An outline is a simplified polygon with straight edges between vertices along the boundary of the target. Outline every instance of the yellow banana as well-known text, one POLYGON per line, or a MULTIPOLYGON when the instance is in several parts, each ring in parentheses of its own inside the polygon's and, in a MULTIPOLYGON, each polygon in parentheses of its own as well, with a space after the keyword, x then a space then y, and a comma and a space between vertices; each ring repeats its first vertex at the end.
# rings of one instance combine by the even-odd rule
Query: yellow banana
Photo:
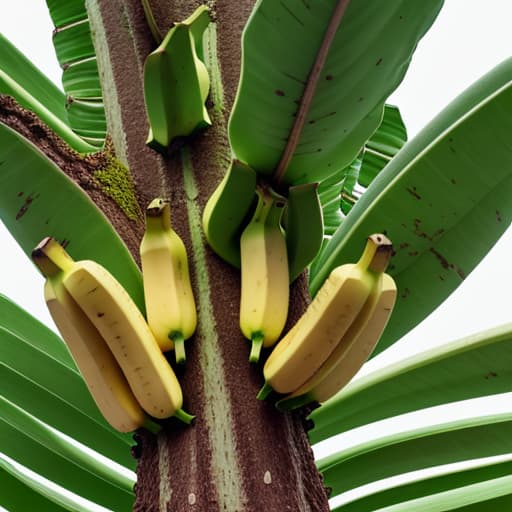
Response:
POLYGON ((375 306, 370 299, 372 291, 379 282, 379 277, 386 269, 392 250, 391 242, 384 235, 376 234, 368 238, 364 252, 356 264, 345 264, 334 269, 293 329, 278 343, 266 362, 264 368, 265 384, 258 396, 262 400, 271 389, 283 394, 293 393, 316 373, 333 353, 359 316, 366 319, 375 306))
POLYGON ((397 290, 395 282, 391 276, 385 273, 380 277, 378 286, 374 288, 369 299, 364 307, 373 311, 368 315, 360 315, 339 344, 340 350, 337 354, 333 353, 317 372, 307 381, 290 395, 277 403, 278 408, 285 410, 292 409, 311 402, 324 402, 341 390, 357 373, 373 351, 385 328, 392 312, 396 300, 397 290))
POLYGON ((182 364, 185 360, 184 341, 194 334, 197 323, 196 307, 190 280, 187 256, 185 245, 171 226, 169 202, 158 198, 151 202, 146 211, 146 230, 142 239, 140 249, 146 310, 148 324, 162 351, 166 351, 174 348, 177 362, 182 364))
POLYGON ((63 285, 101 334, 123 371, 138 402, 147 413, 157 418, 166 418, 173 415, 190 423, 191 417, 182 410, 182 391, 174 372, 162 353, 149 327, 138 309, 122 286, 105 268, 93 261, 84 260, 76 262, 63 278, 63 285))
POLYGON ((145 421, 145 416, 117 362, 99 332, 71 297, 62 284, 62 278, 65 272, 74 266, 74 262, 58 242, 50 238, 45 238, 32 253, 32 259, 46 277, 44 292, 47 307, 71 354, 98 408, 108 423, 115 429, 121 432, 130 432, 142 426, 145 421))
POLYGON ((283 329, 288 315, 289 287, 289 275, 286 242, 284 233, 280 223, 285 203, 284 199, 269 190, 257 188, 258 202, 254 215, 242 234, 240 240, 241 276, 240 327, 244 336, 253 342, 249 359, 252 363, 258 361, 262 345, 267 347, 275 344, 283 329))

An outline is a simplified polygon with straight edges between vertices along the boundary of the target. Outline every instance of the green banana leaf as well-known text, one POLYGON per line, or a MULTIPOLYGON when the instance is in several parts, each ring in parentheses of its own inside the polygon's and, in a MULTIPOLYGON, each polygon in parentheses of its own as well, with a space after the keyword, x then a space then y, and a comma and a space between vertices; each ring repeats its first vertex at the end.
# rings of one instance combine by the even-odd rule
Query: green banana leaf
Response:
POLYGON ((56 28, 64 27, 83 20, 85 11, 85 0, 67 0, 64 2, 61 0, 46 0, 46 2, 50 16, 56 28))
MULTIPOLYGON (((0 416, 2 421, 19 431, 46 449, 72 462, 77 466, 116 487, 131 494, 134 483, 134 479, 120 473, 107 464, 73 444, 49 426, 0 395, 0 416)), ((4 452, 9 449, 3 445, 2 449, 4 452)))
MULTIPOLYGON (((481 482, 488 482, 511 475, 512 469, 512 454, 504 457, 499 457, 497 461, 495 457, 484 459, 467 467, 456 468, 452 465, 445 469, 441 468, 433 475, 416 474, 411 480, 407 479, 405 483, 398 483, 394 486, 386 488, 378 492, 367 494, 360 498, 352 501, 341 500, 342 504, 333 508, 333 512, 370 512, 394 505, 398 506, 425 497, 433 505, 439 501, 441 493, 464 488, 467 494, 463 493, 453 493, 466 500, 471 493, 467 486, 481 482)), ((458 500, 444 501, 443 506, 448 508, 435 508, 432 510, 449 510, 458 509, 462 502, 458 500)), ((409 510, 417 510, 411 504, 409 510)), ((507 510, 497 508, 494 510, 507 510)))
POLYGON ((33 478, 0 455, 0 488, 2 491, 0 494, 0 507, 4 507, 8 510, 13 511, 26 511, 33 510, 39 512, 63 512, 71 510, 78 512, 93 512, 92 507, 81 506, 78 502, 70 497, 57 492, 44 483, 33 478))
MULTIPOLYGON (((48 78, 21 52, 7 39, 0 33, 0 47, 2 50, 0 53, 0 70, 8 76, 23 89, 33 98, 43 105, 55 116, 62 122, 66 123, 67 117, 65 106, 65 94, 48 78)), ((4 93, 4 91, 0 89, 0 92, 4 93)))
POLYGON ((509 355, 512 350, 512 323, 454 341, 410 357, 372 372, 351 382, 337 394, 312 413, 310 418, 316 426, 309 432, 311 441, 315 443, 337 434, 365 424, 423 408, 457 401, 502 393, 512 389, 512 370, 509 363, 509 355))
POLYGON ((55 26, 53 41, 58 61, 63 69, 62 82, 65 93, 68 97, 66 104, 69 124, 75 133, 84 138, 91 145, 101 147, 104 143, 106 136, 106 118, 102 100, 102 93, 96 56, 91 35, 87 12, 84 0, 69 0, 62 2, 51 0, 47 0, 48 9, 55 26))
POLYGON ((42 445, 20 430, 12 426, 2 418, 0 418, 0 444, 3 454, 34 472, 39 474, 72 492, 89 500, 100 504, 114 511, 130 511, 134 500, 133 492, 128 492, 106 481, 102 478, 76 465, 72 458, 66 458, 42 445))
POLYGON ((134 469, 135 463, 130 455, 130 447, 133 443, 131 435, 119 433, 110 427, 99 412, 61 339, 49 329, 16 305, 0 295, 0 373, 2 385, 0 393, 7 399, 49 425, 129 469, 134 469))
POLYGON ((0 94, 12 96, 24 107, 33 112, 75 150, 81 153, 90 153, 95 149, 72 131, 68 124, 68 116, 65 108, 66 98, 63 92, 59 89, 26 58, 19 50, 0 34, 0 85, 0 94))
POLYGON ((105 266, 125 288, 143 312, 144 306, 141 274, 134 260, 123 242, 106 217, 80 188, 73 182, 52 162, 31 143, 10 128, 0 123, 0 218, 24 251, 29 256, 36 245, 46 236, 52 236, 62 242, 66 242, 66 248, 74 259, 92 259, 105 266))
POLYGON ((450 490, 436 494, 423 497, 387 507, 377 509, 373 509, 373 512, 409 512, 413 510, 415 512, 443 512, 451 510, 455 510, 459 512, 479 512, 502 511, 510 510, 512 503, 512 476, 505 476, 488 481, 480 482, 460 488, 450 490))
POLYGON ((261 174, 274 176, 275 181, 290 184, 319 181, 350 164, 381 122, 385 100, 401 81, 418 42, 434 21, 443 3, 439 0, 412 2, 405 0, 388 1, 383 9, 381 1, 350 2, 343 13, 345 2, 338 0, 307 2, 300 0, 259 0, 244 30, 241 78, 229 125, 230 142, 236 157, 252 167, 261 174), (309 86, 317 77, 316 86, 309 86), (283 157, 288 142, 287 155, 283 157))
MULTIPOLYGON (((512 427, 512 413, 504 412, 486 415, 477 410, 473 416, 439 423, 382 435, 374 435, 372 439, 348 447, 318 461, 317 465, 323 476, 324 484, 332 490, 332 496, 369 483, 413 471, 481 458, 509 454, 512 450, 512 437, 509 432, 512 427)), ((510 400, 510 393, 502 395, 503 400, 510 400)), ((457 411, 458 404, 454 404, 452 409, 457 411)), ((377 426, 374 431, 379 431, 377 426)))
POLYGON ((386 104, 384 108, 384 115, 378 128, 365 144, 363 149, 357 157, 344 169, 335 173, 320 182, 318 190, 323 212, 324 224, 324 234, 328 236, 333 235, 347 214, 367 187, 405 143, 407 139, 407 133, 399 111, 397 107, 386 104))
POLYGON ((404 146, 372 183, 320 254, 310 278, 310 289, 314 295, 333 268, 343 263, 357 261, 369 234, 382 231, 392 240, 396 251, 388 271, 396 280, 399 292, 394 312, 373 355, 381 352, 422 320, 459 286, 509 226, 512 219, 512 148, 508 136, 512 129, 512 58, 488 73, 454 101, 416 137, 404 146))

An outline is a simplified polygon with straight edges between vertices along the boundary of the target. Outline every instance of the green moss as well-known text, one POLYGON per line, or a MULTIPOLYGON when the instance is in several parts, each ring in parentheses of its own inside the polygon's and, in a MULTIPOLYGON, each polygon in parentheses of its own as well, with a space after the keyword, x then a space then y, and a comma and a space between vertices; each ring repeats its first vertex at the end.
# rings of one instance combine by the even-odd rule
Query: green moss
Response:
POLYGON ((128 169, 117 159, 112 155, 106 154, 106 167, 94 172, 94 177, 97 182, 104 193, 115 201, 130 220, 137 220, 141 219, 141 212, 136 197, 134 186, 131 175, 128 169))

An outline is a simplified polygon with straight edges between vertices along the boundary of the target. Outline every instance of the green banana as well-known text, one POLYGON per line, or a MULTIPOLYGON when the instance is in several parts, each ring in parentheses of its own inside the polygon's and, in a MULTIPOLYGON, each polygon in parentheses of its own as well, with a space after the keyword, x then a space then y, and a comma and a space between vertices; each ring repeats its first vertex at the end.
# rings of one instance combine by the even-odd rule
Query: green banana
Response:
POLYGON ((147 56, 144 67, 144 95, 150 130, 146 143, 154 149, 165 153, 172 140, 180 136, 187 136, 196 130, 211 124, 210 118, 205 105, 210 86, 210 81, 206 67, 200 56, 202 49, 202 36, 210 21, 207 6, 200 6, 193 15, 183 22, 175 24, 169 31, 158 48, 147 56))
POLYGON ((318 183, 309 183, 290 187, 285 212, 285 226, 289 268, 290 282, 300 275, 316 256, 321 247, 323 239, 323 225, 322 210, 317 191, 318 183))
POLYGON ((205 236, 211 248, 223 259, 235 267, 240 268, 240 237, 244 228, 250 219, 249 217, 256 201, 256 173, 249 167, 239 161, 234 160, 223 179, 208 200, 203 212, 202 223, 205 236))

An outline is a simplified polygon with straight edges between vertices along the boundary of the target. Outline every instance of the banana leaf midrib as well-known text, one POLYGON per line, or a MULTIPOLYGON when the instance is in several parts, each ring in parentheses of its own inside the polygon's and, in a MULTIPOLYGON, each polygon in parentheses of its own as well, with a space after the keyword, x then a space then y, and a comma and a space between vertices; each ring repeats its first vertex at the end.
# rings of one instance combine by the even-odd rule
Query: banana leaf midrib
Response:
MULTIPOLYGON (((421 426, 397 433, 396 432, 379 437, 372 438, 371 440, 355 444, 344 450, 339 451, 318 461, 318 465, 322 471, 326 470, 332 463, 337 464, 357 456, 390 446, 425 437, 431 437, 440 434, 452 432, 462 429, 471 429, 478 427, 494 424, 510 422, 512 419, 512 412, 503 412, 484 415, 475 416, 443 422, 432 425, 421 426)), ((511 393, 503 393, 504 398, 510 398, 511 393)))
POLYGON ((299 143, 309 109, 312 103, 317 85, 328 55, 330 47, 348 6, 349 0, 338 0, 327 26, 324 36, 310 71, 302 96, 298 101, 299 105, 294 121, 292 125, 284 148, 273 176, 275 183, 280 184, 286 172, 288 166, 299 143))
POLYGON ((344 399, 356 394, 370 385, 374 385, 397 376, 455 355, 474 350, 475 348, 508 340, 510 339, 512 328, 512 322, 489 330, 487 330, 469 337, 465 337, 429 350, 421 352, 417 354, 370 373, 356 380, 346 388, 337 396, 344 399))

